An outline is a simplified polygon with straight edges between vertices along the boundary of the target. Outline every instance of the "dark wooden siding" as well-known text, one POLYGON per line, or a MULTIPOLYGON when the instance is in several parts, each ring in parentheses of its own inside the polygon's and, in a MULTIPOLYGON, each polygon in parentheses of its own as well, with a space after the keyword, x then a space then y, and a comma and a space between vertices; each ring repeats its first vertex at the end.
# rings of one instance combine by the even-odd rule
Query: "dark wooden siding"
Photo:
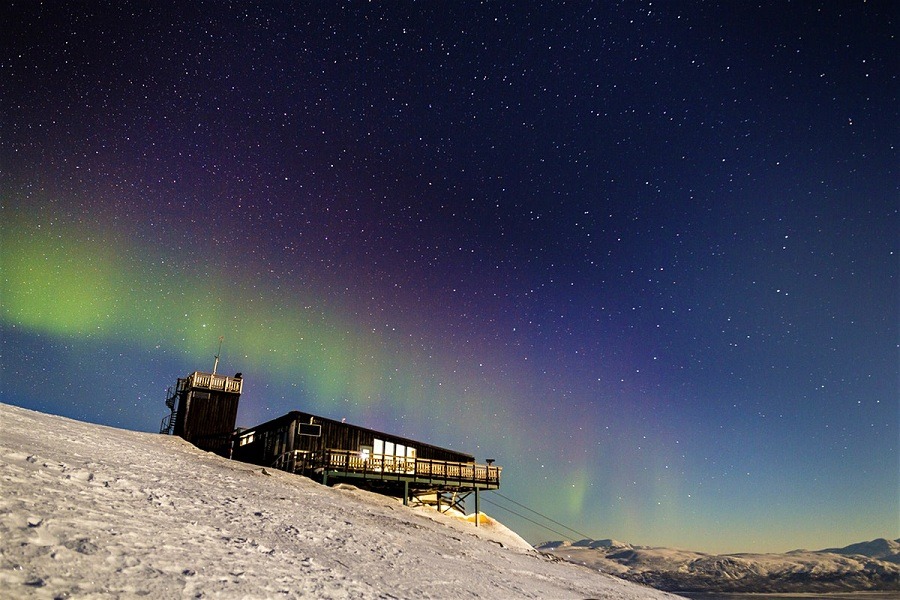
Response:
POLYGON ((272 465, 284 454, 291 451, 301 451, 320 454, 327 450, 346 450, 357 452, 364 446, 372 447, 376 438, 383 441, 415 448, 417 458, 465 463, 475 462, 472 455, 377 431, 305 413, 295 411, 281 417, 242 432, 235 446, 233 455, 235 459, 256 464, 272 465), (322 428, 319 436, 301 435, 302 425, 317 424, 322 428))
POLYGON ((189 389, 182 392, 180 399, 174 432, 189 442, 203 449, 218 452, 223 451, 235 426, 238 408, 239 394, 227 393, 218 391, 194 390, 189 389))

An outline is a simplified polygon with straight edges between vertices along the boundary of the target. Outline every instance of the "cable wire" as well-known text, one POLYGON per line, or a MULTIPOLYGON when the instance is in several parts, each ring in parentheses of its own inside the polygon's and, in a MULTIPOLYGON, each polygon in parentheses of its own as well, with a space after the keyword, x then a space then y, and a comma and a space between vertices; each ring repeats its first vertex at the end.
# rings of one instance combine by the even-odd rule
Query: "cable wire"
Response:
POLYGON ((570 541, 575 541, 569 536, 540 523, 513 510, 486 499, 485 497, 481 500, 517 516, 538 526, 548 530, 570 541))
MULTIPOLYGON (((537 515, 576 534, 582 539, 591 539, 591 536, 588 535, 573 529, 551 518, 514 500, 503 495, 496 490, 492 490, 493 493, 508 501, 537 515)), ((570 536, 564 536, 568 538, 570 536)))

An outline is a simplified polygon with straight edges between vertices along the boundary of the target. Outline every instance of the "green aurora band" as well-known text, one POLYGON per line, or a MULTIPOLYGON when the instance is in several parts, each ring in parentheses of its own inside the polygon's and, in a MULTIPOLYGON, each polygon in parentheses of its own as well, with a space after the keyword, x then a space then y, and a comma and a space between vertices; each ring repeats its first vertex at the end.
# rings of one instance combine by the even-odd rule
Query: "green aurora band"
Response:
POLYGON ((138 339, 155 344, 162 343, 180 347, 185 355, 207 355, 211 341, 222 332, 254 363, 265 361, 269 370, 300 369, 317 397, 339 396, 346 393, 358 400, 366 398, 373 385, 371 374, 349 365, 365 365, 358 355, 363 340, 348 341, 359 333, 336 327, 327 318, 286 314, 288 309, 273 302, 264 293, 255 298, 242 298, 227 274, 165 266, 166 260, 134 262, 138 253, 117 245, 108 246, 68 231, 58 235, 18 229, 13 236, 4 236, 3 319, 7 322, 57 336, 97 336, 138 339), (239 318, 241 314, 252 314, 252 320, 239 318), (351 372, 356 376, 347 382, 344 376, 351 372), (358 351, 343 350, 341 343, 358 351))
POLYGON ((263 281, 247 281, 209 260, 189 266, 170 257, 156 256, 152 250, 120 243, 114 234, 91 232, 72 226, 33 226, 20 219, 5 229, 2 238, 2 317, 4 324, 61 338, 111 339, 149 346, 177 347, 185 357, 207 356, 219 334, 226 336, 229 346, 239 349, 243 371, 262 372, 284 383, 299 385, 321 405, 341 412, 348 401, 361 410, 386 401, 401 415, 426 410, 438 423, 460 423, 460 428, 478 424, 482 412, 515 414, 482 390, 454 384, 450 373, 428 377, 416 376, 415 366, 426 370, 429 359, 334 311, 316 310, 316 301, 296 291, 270 290, 263 281))
POLYGON ((640 489, 632 484, 633 474, 671 491, 675 487, 668 471, 631 453, 619 451, 604 456, 588 426, 573 435, 572 449, 553 447, 549 438, 563 430, 576 428, 528 413, 527 396, 505 381, 490 380, 467 367, 450 345, 438 353, 421 351, 397 334, 395 339, 333 308, 321 309, 315 290, 288 290, 268 285, 264 278, 230 268, 212 258, 193 257, 191 263, 124 240, 126 235, 113 230, 55 223, 38 225, 13 217, 2 228, 2 324, 62 340, 70 339, 123 342, 143 348, 166 347, 177 349, 187 364, 196 365, 197 356, 209 356, 219 335, 225 335, 229 347, 239 349, 239 369, 297 388, 327 416, 340 417, 352 410, 352 421, 367 424, 367 413, 387 408, 415 430, 397 432, 429 441, 431 430, 448 431, 461 450, 496 455, 507 469, 510 491, 524 501, 556 489, 558 517, 577 523, 601 495, 605 503, 622 506, 621 513, 605 516, 629 523, 639 518, 633 507, 641 503, 640 489))

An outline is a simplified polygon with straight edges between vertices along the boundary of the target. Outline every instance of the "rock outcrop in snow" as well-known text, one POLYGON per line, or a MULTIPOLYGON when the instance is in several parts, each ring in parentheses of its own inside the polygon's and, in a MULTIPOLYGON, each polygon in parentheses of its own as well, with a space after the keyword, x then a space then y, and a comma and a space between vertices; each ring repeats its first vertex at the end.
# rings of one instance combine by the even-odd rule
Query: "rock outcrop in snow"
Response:
POLYGON ((617 575, 625 579, 646 584, 663 590, 687 592, 737 592, 758 593, 878 591, 900 590, 899 540, 880 539, 845 547, 816 551, 798 550, 783 554, 749 554, 715 555, 674 549, 633 546, 613 540, 583 540, 576 542, 546 542, 536 548, 572 562, 617 575))
POLYGON ((474 524, 430 511, 410 509, 389 498, 351 488, 331 489, 299 476, 227 460, 195 448, 179 438, 101 427, 0 404, 0 598, 135 598, 441 598, 614 598, 626 600, 675 598, 668 594, 544 556, 497 522, 475 529, 474 524))

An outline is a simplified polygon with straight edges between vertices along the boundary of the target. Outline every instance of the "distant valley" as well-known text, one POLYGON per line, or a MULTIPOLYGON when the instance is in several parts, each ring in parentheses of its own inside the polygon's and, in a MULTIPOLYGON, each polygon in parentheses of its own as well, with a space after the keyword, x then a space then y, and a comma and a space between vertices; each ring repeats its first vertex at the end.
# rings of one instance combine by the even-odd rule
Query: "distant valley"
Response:
POLYGON ((666 591, 691 592, 774 593, 878 591, 900 591, 900 539, 892 540, 881 538, 844 547, 811 551, 797 550, 781 554, 738 554, 718 555, 675 549, 637 546, 609 539, 572 542, 548 542, 538 545, 537 549, 563 559, 666 591))

